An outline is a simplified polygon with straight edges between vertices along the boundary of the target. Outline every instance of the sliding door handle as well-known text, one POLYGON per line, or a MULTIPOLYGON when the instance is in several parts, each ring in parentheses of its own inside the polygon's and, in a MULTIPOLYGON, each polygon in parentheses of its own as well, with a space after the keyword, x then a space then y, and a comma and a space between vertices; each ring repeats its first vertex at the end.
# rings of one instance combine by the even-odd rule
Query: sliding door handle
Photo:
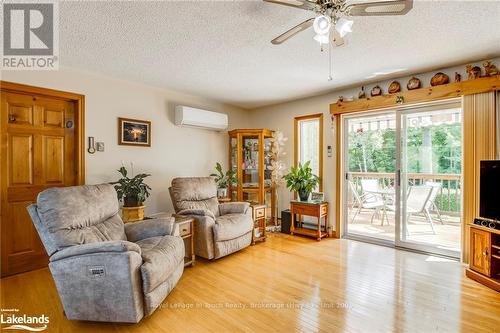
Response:
POLYGON ((401 186, 401 171, 399 170, 397 170, 396 175, 396 184, 397 186, 401 186))

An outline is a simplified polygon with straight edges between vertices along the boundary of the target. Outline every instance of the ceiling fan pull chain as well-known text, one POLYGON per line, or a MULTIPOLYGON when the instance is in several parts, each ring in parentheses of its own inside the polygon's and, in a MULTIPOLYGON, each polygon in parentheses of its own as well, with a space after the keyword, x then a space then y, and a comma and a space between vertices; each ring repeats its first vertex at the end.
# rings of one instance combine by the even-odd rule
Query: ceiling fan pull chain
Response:
POLYGON ((328 44, 329 52, 328 51, 329 63, 329 72, 328 81, 332 81, 333 79, 332 74, 333 76, 332 69, 332 45, 330 44, 328 44))

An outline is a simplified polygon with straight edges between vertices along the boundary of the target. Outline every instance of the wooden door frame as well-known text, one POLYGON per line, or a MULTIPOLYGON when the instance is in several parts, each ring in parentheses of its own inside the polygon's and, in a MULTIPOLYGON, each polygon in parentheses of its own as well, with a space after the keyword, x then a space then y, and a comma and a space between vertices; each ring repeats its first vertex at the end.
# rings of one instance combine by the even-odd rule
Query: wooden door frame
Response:
MULTIPOLYGON (((319 191, 322 192, 323 190, 323 113, 315 113, 317 114, 312 114, 294 117, 294 166, 297 167, 299 158, 298 154, 299 150, 299 137, 298 126, 300 121, 308 120, 313 119, 318 119, 319 121, 319 175, 320 180, 319 187, 319 191)), ((295 197, 296 197, 297 193, 294 193, 295 197)))
POLYGON ((21 94, 42 96, 57 99, 63 100, 75 103, 75 121, 74 125, 75 129, 76 151, 76 181, 77 185, 85 185, 85 95, 74 93, 39 87, 0 80, 0 91, 21 94))

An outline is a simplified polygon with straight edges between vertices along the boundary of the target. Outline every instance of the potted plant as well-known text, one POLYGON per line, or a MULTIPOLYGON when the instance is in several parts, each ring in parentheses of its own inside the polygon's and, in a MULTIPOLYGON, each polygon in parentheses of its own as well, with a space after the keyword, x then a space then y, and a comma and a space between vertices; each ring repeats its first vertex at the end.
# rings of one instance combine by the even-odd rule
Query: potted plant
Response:
POLYGON ((300 162, 297 167, 292 166, 289 173, 283 177, 285 179, 287 188, 298 193, 299 197, 301 201, 307 201, 310 194, 313 190, 319 183, 320 179, 317 175, 314 175, 310 166, 310 161, 307 161, 303 166, 300 162))
POLYGON ((123 166, 118 171, 123 177, 117 181, 112 183, 117 191, 118 200, 123 201, 123 205, 122 212, 124 221, 129 221, 142 220, 144 217, 144 202, 150 195, 149 190, 151 190, 150 186, 144 183, 144 179, 150 176, 150 174, 141 173, 129 178, 127 169, 123 166))
POLYGON ((236 174, 233 170, 229 170, 224 173, 221 165, 218 161, 215 168, 216 173, 212 173, 210 176, 214 177, 218 187, 217 194, 218 198, 225 198, 228 196, 227 192, 227 188, 232 184, 237 184, 237 179, 236 174))

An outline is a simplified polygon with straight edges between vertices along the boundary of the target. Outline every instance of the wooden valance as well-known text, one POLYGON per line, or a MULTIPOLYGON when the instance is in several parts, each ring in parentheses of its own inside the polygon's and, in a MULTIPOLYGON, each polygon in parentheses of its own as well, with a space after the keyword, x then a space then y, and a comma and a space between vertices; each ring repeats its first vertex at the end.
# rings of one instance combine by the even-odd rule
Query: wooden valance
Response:
POLYGON ((492 91, 500 90, 500 75, 480 78, 473 80, 469 80, 437 86, 417 89, 409 91, 379 96, 371 97, 364 99, 334 103, 330 105, 330 112, 332 115, 362 111, 390 108, 401 105, 407 105, 433 101, 492 91), (397 103, 396 100, 398 97, 404 101, 401 103, 397 103))

